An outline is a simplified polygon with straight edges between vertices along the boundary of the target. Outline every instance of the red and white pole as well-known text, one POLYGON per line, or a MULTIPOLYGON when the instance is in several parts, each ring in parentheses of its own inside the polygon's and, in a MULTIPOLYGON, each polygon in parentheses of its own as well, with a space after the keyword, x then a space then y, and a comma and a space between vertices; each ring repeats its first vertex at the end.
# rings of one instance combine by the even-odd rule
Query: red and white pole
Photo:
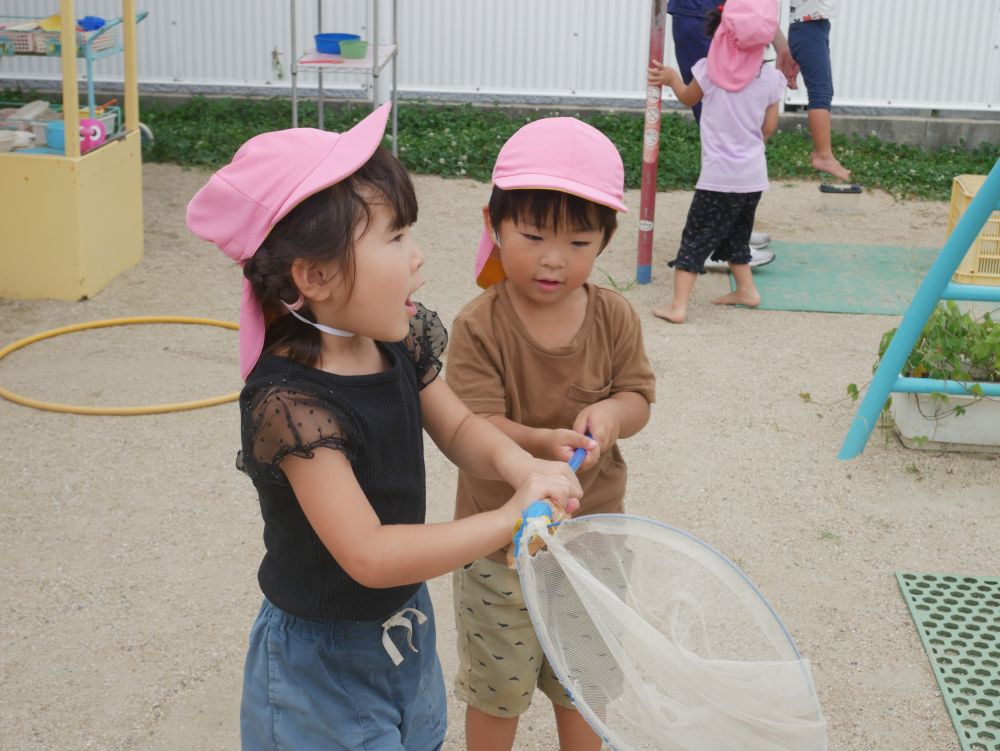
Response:
MULTIPOLYGON (((653 234, 658 163, 661 109, 661 87, 647 85, 645 116, 643 131, 643 146, 640 207, 636 278, 638 283, 645 284, 651 282, 653 234)), ((652 0, 652 8, 649 43, 649 65, 654 60, 663 61, 667 0, 652 0)))

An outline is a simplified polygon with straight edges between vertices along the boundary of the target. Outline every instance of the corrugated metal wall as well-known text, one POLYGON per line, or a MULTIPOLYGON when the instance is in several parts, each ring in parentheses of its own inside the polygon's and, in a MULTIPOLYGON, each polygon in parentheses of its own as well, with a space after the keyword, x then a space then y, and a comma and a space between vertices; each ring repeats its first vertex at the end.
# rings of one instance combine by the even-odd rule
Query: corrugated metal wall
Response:
MULTIPOLYGON (((831 36, 831 56, 834 66, 835 102, 842 105, 988 110, 1000 111, 1000 0, 841 0, 842 16, 833 21, 831 36)), ((788 103, 805 103, 805 92, 789 92, 788 103)))
MULTIPOLYGON (((538 102, 616 103, 641 105, 651 0, 399 0, 399 87, 403 96, 538 102)), ((837 105, 984 110, 1000 110, 1000 0, 844 0, 833 25, 832 50, 837 105)), ((290 38, 289 0, 139 0, 150 15, 139 28, 139 73, 144 89, 224 91, 236 86, 287 94, 290 38)), ((362 0, 323 0, 324 31, 350 31, 370 36, 370 4, 362 0)), ((0 57, 0 82, 59 78, 58 62, 54 59, 0 57)), ((309 46, 316 27, 316 0, 297 0, 299 51, 309 46)), ((0 15, 35 15, 58 8, 57 0, 0 0, 0 15)), ((120 12, 119 0, 77 0, 77 15, 117 16, 120 12)), ((326 75, 326 87, 356 91, 366 84, 361 77, 326 75)), ((97 80, 117 80, 122 69, 119 59, 98 62, 97 80)), ((789 90, 786 103, 805 103, 805 93, 789 90)), ((315 86, 314 76, 299 76, 302 87, 315 86)), ((385 32, 390 19, 384 13, 380 21, 385 32)), ((668 62, 672 61, 672 45, 667 35, 668 62)))

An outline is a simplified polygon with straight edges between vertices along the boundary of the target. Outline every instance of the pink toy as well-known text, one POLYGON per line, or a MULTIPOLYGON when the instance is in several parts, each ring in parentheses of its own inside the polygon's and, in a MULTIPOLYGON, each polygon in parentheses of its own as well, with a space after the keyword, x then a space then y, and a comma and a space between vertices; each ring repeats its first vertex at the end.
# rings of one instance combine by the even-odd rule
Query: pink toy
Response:
POLYGON ((90 151, 104 143, 106 140, 106 128, 102 120, 96 119, 84 118, 80 120, 79 130, 80 136, 80 148, 81 154, 90 151))

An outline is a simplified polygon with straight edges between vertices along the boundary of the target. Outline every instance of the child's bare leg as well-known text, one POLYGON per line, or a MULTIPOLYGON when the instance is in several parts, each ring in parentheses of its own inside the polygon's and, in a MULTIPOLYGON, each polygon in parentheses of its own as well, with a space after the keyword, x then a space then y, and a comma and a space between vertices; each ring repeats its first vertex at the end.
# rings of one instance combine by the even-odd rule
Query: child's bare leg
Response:
POLYGON ((821 108, 808 109, 808 126, 813 142, 813 150, 811 156, 811 163, 815 169, 826 172, 841 180, 848 180, 851 172, 841 165, 832 152, 831 137, 831 111, 821 108))
POLYGON ((511 751, 516 733, 519 717, 500 718, 485 713, 471 706, 467 706, 465 727, 467 751, 511 751))
POLYGON ((577 710, 553 705, 559 740, 559 747, 561 751, 600 751, 602 743, 601 739, 590 727, 577 710))
POLYGON ((686 311, 690 296, 698 274, 680 269, 675 269, 674 292, 672 301, 669 306, 660 306, 652 309, 653 315, 674 323, 683 323, 686 319, 686 311))
POLYGON ((753 281, 752 271, 749 264, 730 264, 729 268, 736 282, 736 290, 712 300, 712 304, 725 305, 742 305, 748 307, 757 307, 760 303, 761 299, 753 281))

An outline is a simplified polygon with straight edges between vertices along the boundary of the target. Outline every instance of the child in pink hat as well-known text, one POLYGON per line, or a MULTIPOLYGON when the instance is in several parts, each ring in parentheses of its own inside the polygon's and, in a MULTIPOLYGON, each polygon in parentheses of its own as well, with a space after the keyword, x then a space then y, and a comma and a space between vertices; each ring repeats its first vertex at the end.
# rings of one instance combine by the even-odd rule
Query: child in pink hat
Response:
MULTIPOLYGON (((588 282, 596 257, 605 249, 617 227, 616 212, 623 211, 623 164, 615 145, 596 129, 572 117, 545 118, 525 125, 502 146, 493 171, 493 192, 483 211, 483 229, 475 260, 475 278, 486 290, 465 306, 454 321, 447 368, 447 382, 474 413, 487 418, 526 450, 542 458, 566 461, 578 446, 590 450, 579 476, 586 495, 579 513, 622 512, 627 471, 617 441, 635 434, 647 423, 655 393, 655 378, 644 351, 639 316, 623 296, 588 282)), ((453 578, 460 665, 455 684, 456 697, 467 703, 466 734, 468 748, 511 749, 520 716, 527 708, 537 685, 553 703, 561 748, 587 751, 600 749, 601 740, 584 721, 547 663, 525 608, 517 573, 507 567, 502 545, 486 557, 473 557, 453 578)), ((508 484, 483 480, 460 471, 455 516, 462 521, 500 506, 512 490, 508 484)))
POLYGON ((410 233, 418 212, 413 186, 403 165, 381 147, 388 111, 386 104, 343 135, 305 128, 259 134, 242 146, 229 164, 217 171, 187 206, 188 228, 243 266, 243 293, 240 312, 240 371, 246 383, 240 398, 242 446, 236 465, 254 481, 264 523, 264 556, 257 575, 265 599, 250 634, 240 714, 242 749, 440 749, 446 730, 446 693, 436 650, 433 612, 425 581, 504 545, 525 506, 546 496, 572 512, 582 491, 566 464, 535 459, 486 420, 472 415, 438 376, 447 335, 437 315, 411 299, 422 284, 423 254, 410 233), (498 509, 453 523, 426 525, 423 429, 463 471, 517 488, 498 509))
POLYGON ((673 300, 669 305, 653 308, 654 315, 673 323, 684 323, 693 286, 710 256, 728 262, 737 289, 711 301, 716 304, 758 306, 761 300, 753 281, 749 243, 758 202, 768 186, 765 141, 778 126, 779 102, 787 84, 785 76, 773 67, 763 65, 763 55, 777 28, 779 6, 777 0, 730 0, 708 15, 708 33, 713 35, 707 58, 699 61, 692 68, 693 80, 686 86, 678 72, 655 61, 647 73, 650 85, 670 85, 679 101, 689 107, 701 102, 701 170, 676 258, 668 264, 675 269, 673 300))

